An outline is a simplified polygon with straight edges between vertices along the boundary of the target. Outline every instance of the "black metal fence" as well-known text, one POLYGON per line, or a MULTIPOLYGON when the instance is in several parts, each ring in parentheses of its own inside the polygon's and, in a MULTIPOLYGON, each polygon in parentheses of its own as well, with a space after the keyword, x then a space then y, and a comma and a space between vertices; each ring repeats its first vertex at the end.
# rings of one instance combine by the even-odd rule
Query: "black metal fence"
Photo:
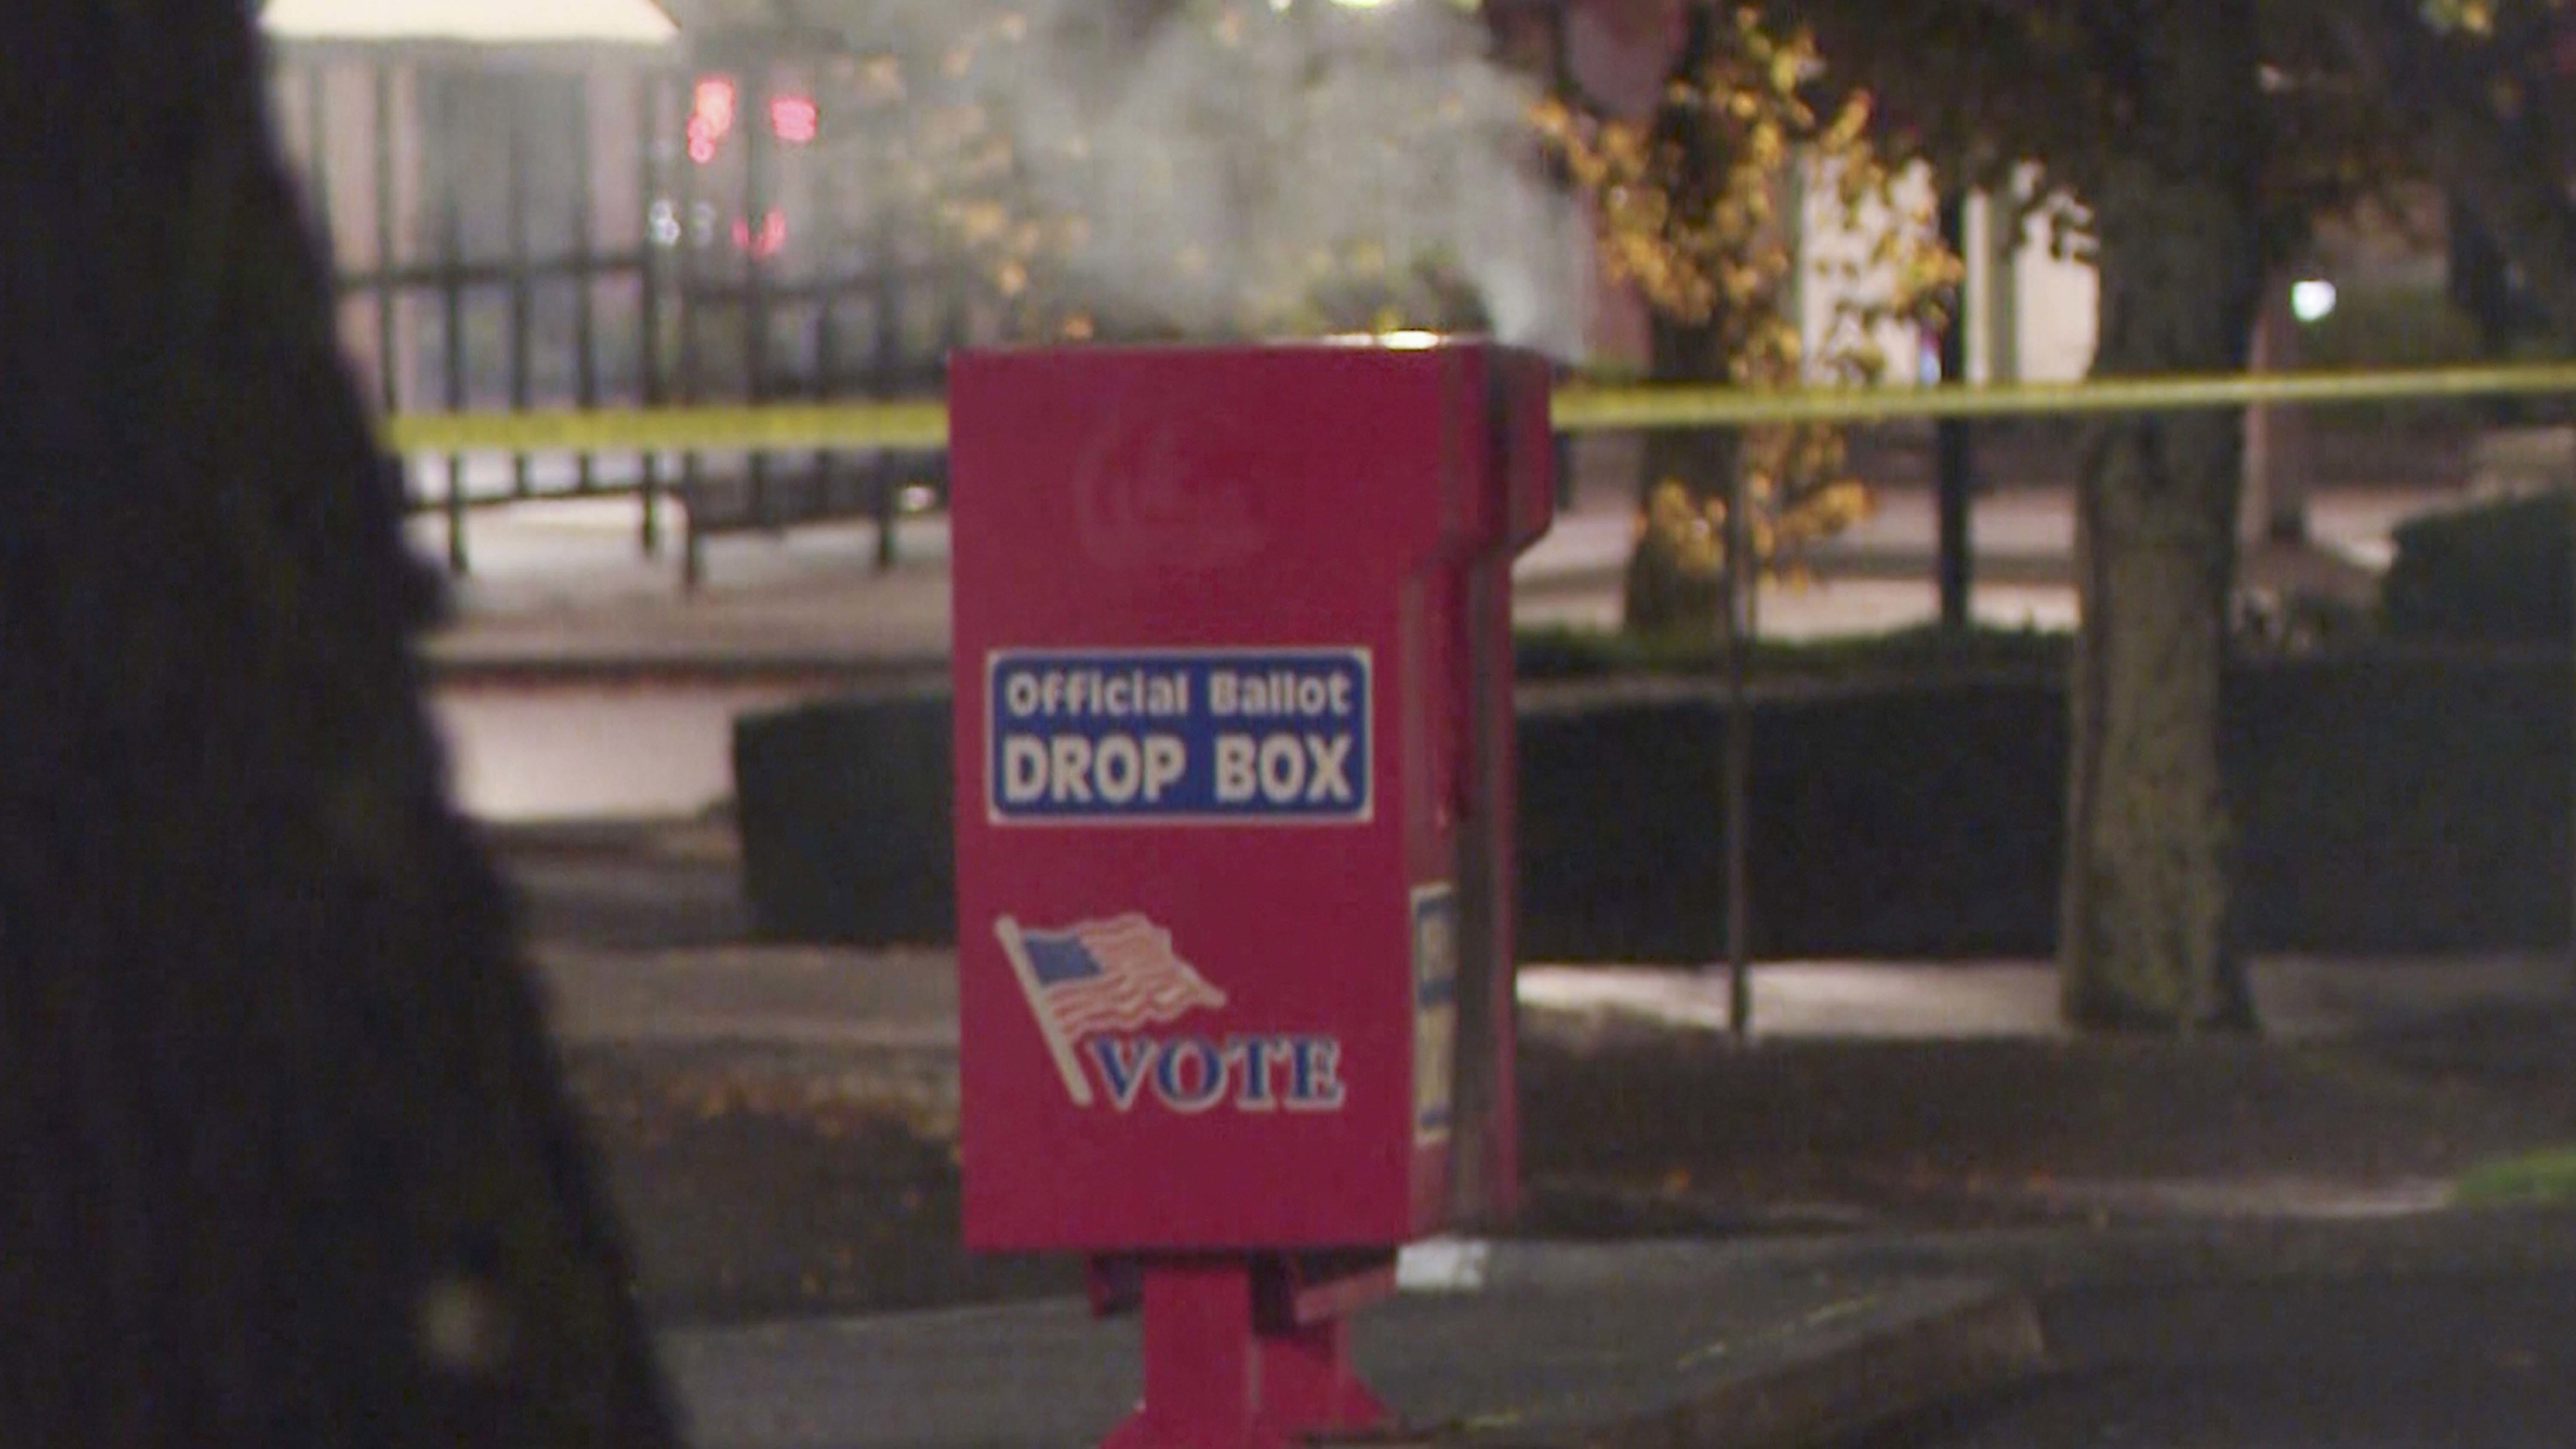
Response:
MULTIPOLYGON (((347 350, 385 413, 915 396, 940 388, 946 352, 982 332, 968 285, 893 198, 875 195, 832 128, 862 109, 837 103, 858 80, 853 61, 770 42, 724 52, 358 43, 292 43, 277 50, 272 109, 335 259, 347 350)), ((459 456, 405 460, 413 509, 444 514, 448 565, 460 574, 471 567, 469 517, 482 509, 541 499, 632 496, 640 501, 639 548, 658 555, 678 509, 684 583, 700 581, 706 535, 857 516, 875 518, 879 563, 893 562, 896 519, 908 500, 937 499, 945 484, 939 455, 874 454, 459 456)))

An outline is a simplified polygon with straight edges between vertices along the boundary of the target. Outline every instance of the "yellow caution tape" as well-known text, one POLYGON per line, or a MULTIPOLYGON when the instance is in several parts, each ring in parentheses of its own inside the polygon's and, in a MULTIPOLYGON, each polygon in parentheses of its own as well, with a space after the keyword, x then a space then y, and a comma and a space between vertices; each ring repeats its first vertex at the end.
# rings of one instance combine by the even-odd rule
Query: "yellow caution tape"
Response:
POLYGON ((395 453, 536 452, 672 452, 841 448, 858 449, 938 449, 947 443, 947 410, 944 401, 934 399, 888 402, 738 406, 683 406, 667 408, 404 414, 384 420, 385 443, 395 453))
POLYGON ((2576 393, 2576 364, 2526 364, 2454 368, 2119 378, 2039 384, 1761 390, 1695 385, 1567 386, 1552 400, 1552 422, 1560 430, 1639 429, 2022 415, 2085 414, 2234 407, 2255 403, 2340 403, 2576 393))
MULTIPOLYGON (((2257 403, 2346 403, 2576 393, 2576 364, 2553 363, 2424 369, 2099 379, 2068 383, 1764 390, 1693 384, 1566 385, 1551 398, 1551 421, 1561 431, 1730 427, 1765 424, 2108 413, 2234 407, 2257 403)), ((947 410, 943 400, 900 401, 397 415, 384 421, 385 442, 397 453, 668 452, 815 449, 938 449, 947 443, 947 410)))

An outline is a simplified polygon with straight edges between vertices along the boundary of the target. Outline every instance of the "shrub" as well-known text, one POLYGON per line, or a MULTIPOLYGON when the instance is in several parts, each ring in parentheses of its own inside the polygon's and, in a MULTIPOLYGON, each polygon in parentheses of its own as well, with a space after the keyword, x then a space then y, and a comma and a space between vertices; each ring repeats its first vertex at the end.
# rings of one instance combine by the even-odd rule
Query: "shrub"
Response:
MULTIPOLYGON (((2474 323, 2437 287, 2380 287, 2344 290, 2331 313, 2300 330, 2298 364, 2301 369, 2336 370, 2414 369, 2466 365, 2484 360, 2483 346, 2474 323)), ((2467 426, 2479 420, 2481 404, 2473 399, 2432 399, 2421 401, 2321 405, 2314 410, 2318 426, 2417 429, 2467 426)))
POLYGON ((2483 347, 2474 322, 2456 307, 2439 287, 2347 288, 2339 294, 2334 310, 2303 329, 2299 344, 2301 365, 2320 368, 2412 368, 2457 365, 2479 361, 2483 347))
MULTIPOLYGON (((2024 628, 1978 628, 1954 634, 1926 625, 1882 634, 1845 636, 1814 640, 1757 640, 1751 653, 1750 672, 1756 679, 1850 679, 1902 674, 2062 668, 2070 641, 2064 633, 2024 628)), ((1523 681, 1537 683, 1640 674, 1719 677, 1728 659, 1724 642, 1697 635, 1644 636, 1618 631, 1554 625, 1523 628, 1515 632, 1516 672, 1523 681)))
POLYGON ((2410 520, 2394 531, 2395 556, 2381 586, 2382 623, 2392 635, 2499 643, 2567 643, 2571 631, 2570 552, 2576 548, 2576 518, 2572 518, 2566 493, 2530 496, 2440 512, 2410 520))
MULTIPOLYGON (((2251 949, 2351 953, 2539 949, 2562 944, 2569 929, 2571 669, 2556 652, 2380 646, 2239 661, 2228 672, 2221 752, 2235 824, 2238 922, 2251 949)), ((1766 679, 1754 699, 1750 939, 1764 957, 2045 955, 2053 946, 2067 751, 2067 704, 2057 671, 1893 670, 1766 679)), ((1521 939, 1526 959, 1689 963, 1715 959, 1725 943, 1721 774, 1729 712, 1715 683, 1669 677, 1558 682, 1526 690, 1519 715, 1521 939)), ((866 695, 747 717, 737 724, 737 763, 748 892, 760 929, 774 937, 887 943, 949 939, 951 905, 948 700, 928 693, 866 695)), ((1842 661, 1923 646, 1901 638, 1813 651, 1842 661)))

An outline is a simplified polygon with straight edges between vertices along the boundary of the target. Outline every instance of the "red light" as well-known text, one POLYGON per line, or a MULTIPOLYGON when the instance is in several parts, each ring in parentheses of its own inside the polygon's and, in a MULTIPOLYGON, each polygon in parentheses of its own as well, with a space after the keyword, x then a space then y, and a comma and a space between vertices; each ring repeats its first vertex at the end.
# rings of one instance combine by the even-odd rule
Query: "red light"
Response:
POLYGON ((815 140, 819 131, 819 112, 816 103, 809 97, 791 95, 774 98, 769 108, 773 131, 782 142, 795 145, 807 144, 815 140))
POLYGON ((736 89, 729 79, 718 75, 699 79, 694 88, 690 126, 693 139, 702 126, 710 142, 719 140, 730 131, 736 118, 736 89))
POLYGON ((702 117, 693 116, 687 125, 687 154, 694 163, 704 165, 711 163, 716 155, 717 143, 714 133, 702 117))
POLYGON ((755 259, 763 259, 773 256, 783 249, 787 238, 787 224, 783 213, 773 210, 765 215, 758 233, 754 234, 746 219, 737 218, 732 226, 735 245, 755 259))

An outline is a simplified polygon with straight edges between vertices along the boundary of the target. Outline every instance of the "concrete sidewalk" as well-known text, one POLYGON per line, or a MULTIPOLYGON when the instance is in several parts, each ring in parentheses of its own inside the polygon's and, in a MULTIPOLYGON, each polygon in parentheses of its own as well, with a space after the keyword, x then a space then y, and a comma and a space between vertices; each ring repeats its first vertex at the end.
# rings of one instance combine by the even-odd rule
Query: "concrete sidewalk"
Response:
MULTIPOLYGON (((1477 1257, 1477 1269, 1362 1310, 1354 1319, 1355 1354, 1365 1379, 1405 1419, 1404 1433, 1368 1442, 1543 1446, 1754 1446, 1802 1443, 2035 1372, 2045 1356, 2036 1310, 2019 1292, 1970 1279, 1792 1268, 1717 1244, 1589 1247, 1498 1243, 1477 1257)), ((1078 1302, 1055 1302, 665 1334, 663 1351, 694 1443, 704 1449, 858 1449, 869 1447, 1093 1445, 1131 1409, 1141 1377, 1135 1319, 1093 1320, 1078 1302)))
MULTIPOLYGON (((795 946, 723 946, 631 952, 541 945, 537 956, 558 1037, 571 1044, 726 1043, 954 1052, 958 1038, 955 955, 947 948, 884 950, 795 946)), ((2055 968, 2037 960, 1946 964, 1856 962, 1770 962, 1754 967, 1751 1018, 1756 1038, 1878 1040, 2062 1037, 2055 968)), ((2456 959, 2348 961, 2298 957, 2262 958, 2251 969, 2258 1010, 2274 1041, 2329 1041, 2466 1011, 2576 1005, 2576 971, 2560 956, 2499 955, 2456 959)), ((1727 1030, 1729 990, 1725 972, 1525 964, 1516 977, 1526 1033, 1576 1037, 1633 1028, 1718 1033, 1727 1030)))
MULTIPOLYGON (((959 1107, 957 984, 952 950, 734 946, 628 951, 556 945, 535 952, 553 1034, 569 1049, 707 1050, 748 1060, 830 1062, 826 1094, 896 1111, 934 1136, 953 1133, 959 1107)), ((2027 1040, 2064 1042, 2055 972, 2047 962, 1802 962, 1762 964, 1753 971, 1753 1041, 1909 1042, 2027 1040)), ((2268 1041, 2297 1045, 2389 1036, 2451 1019, 2576 1009, 2576 974, 2560 956, 2499 956, 2370 962, 2268 957, 2252 965, 2253 986, 2268 1041)), ((1725 972, 1537 965, 1517 973, 1521 1038, 1589 1054, 1683 1033, 1718 1042, 1728 1028, 1725 972)), ((2218 1207, 2239 1191, 2305 1211, 2423 1210, 2448 1200, 2445 1183, 2300 1183, 2290 1177, 2153 1184, 2173 1208, 2218 1207)), ((2117 1198, 2134 1187, 2103 1182, 2092 1189, 2117 1198)))
MULTIPOLYGON (((1398 1297, 1358 1314, 1354 1342, 1365 1375, 1416 1432, 1380 1442, 1545 1445, 1796 1445, 2041 1371, 2047 1351, 2025 1273, 2007 1256, 1891 1251, 1866 1235, 1616 1243, 1440 1239, 1405 1249, 1398 1297)), ((666 1330, 664 1356, 696 1443, 710 1449, 1093 1444, 1127 1412, 1141 1381, 1134 1319, 1093 1320, 1076 1301, 666 1330)), ((635 951, 540 949, 556 1034, 568 1045, 828 1051, 838 1090, 912 1096, 924 1131, 954 1120, 956 1004, 952 953, 740 946, 635 951)), ((1776 1038, 2053 1037, 2054 979, 2042 962, 1958 966, 1792 963, 1759 967, 1754 989, 1761 1034, 1776 1038)), ((2576 1000, 2576 978, 2554 957, 2373 963, 2267 960, 2257 966, 2257 991, 2275 1032, 2314 1040, 2470 1009, 2576 1000)), ((1534 1037, 1722 1028, 1725 993, 1721 974, 1534 967, 1523 972, 1524 1032, 1534 1037)), ((2270 1233, 2293 1221, 2412 1218, 2442 1200, 2385 1190, 2365 1201, 2343 1188, 2308 1203, 2287 1183, 2230 1181, 2249 1201, 2177 1200, 2161 1206, 2231 1233, 2270 1233)))
MULTIPOLYGON (((1405 1434, 1371 1442, 1515 1445, 1793 1445, 2005 1383, 2039 1368, 2044 1354, 2035 1308, 2019 1290, 1960 1270, 1860 1263, 1847 1269, 1777 1252, 1777 1243, 1583 1244, 1437 1239, 1404 1250, 1397 1297, 1355 1317, 1355 1350, 1369 1383, 1405 1417, 1405 1434)), ((1078 1301, 1045 1301, 992 1307, 665 1331, 663 1354, 694 1443, 708 1449, 1095 1444, 1129 1409, 1142 1381, 1135 1319, 1094 1320, 1078 1301)), ((880 951, 732 946, 636 952, 555 947, 538 951, 555 1034, 569 1047, 715 1046, 758 1055, 830 1050, 836 1089, 905 1102, 926 1131, 954 1123, 957 1032, 953 953, 936 949, 880 951)), ((1797 972, 1766 981, 1761 1000, 1778 1008, 1811 993, 1797 972)), ((1540 971, 1541 996, 1567 1000, 1575 973, 1540 971)))
MULTIPOLYGON (((877 570, 873 523, 813 524, 778 535, 722 535, 706 542, 707 584, 695 595, 682 594, 675 557, 647 558, 638 550, 639 506, 631 498, 524 503, 476 514, 467 523, 475 569, 455 584, 457 618, 428 643, 430 661, 449 678, 663 668, 744 673, 789 669, 921 671, 944 664, 948 645, 947 522, 942 514, 915 515, 897 523, 897 566, 877 570)), ((1758 607, 1765 637, 1791 639, 1895 629, 1936 617, 1933 510, 1925 491, 1884 489, 1872 516, 1816 553, 1816 583, 1765 587, 1758 607)), ((2071 494, 2063 488, 1996 493, 1977 500, 1972 531, 1977 581, 1971 607, 1979 620, 2002 627, 2066 628, 2073 621, 2071 494)), ((1582 499, 1514 569, 1522 621, 1612 626, 1634 522, 1624 498, 1596 494, 1582 499)), ((2243 566, 2249 587, 2360 590, 2387 560, 2389 532, 2400 519, 2448 501, 2446 495, 2397 490, 2337 490, 2313 501, 2311 550, 2249 550, 2243 566)), ((426 515, 411 522, 414 547, 432 560, 444 555, 445 521, 426 515)))

